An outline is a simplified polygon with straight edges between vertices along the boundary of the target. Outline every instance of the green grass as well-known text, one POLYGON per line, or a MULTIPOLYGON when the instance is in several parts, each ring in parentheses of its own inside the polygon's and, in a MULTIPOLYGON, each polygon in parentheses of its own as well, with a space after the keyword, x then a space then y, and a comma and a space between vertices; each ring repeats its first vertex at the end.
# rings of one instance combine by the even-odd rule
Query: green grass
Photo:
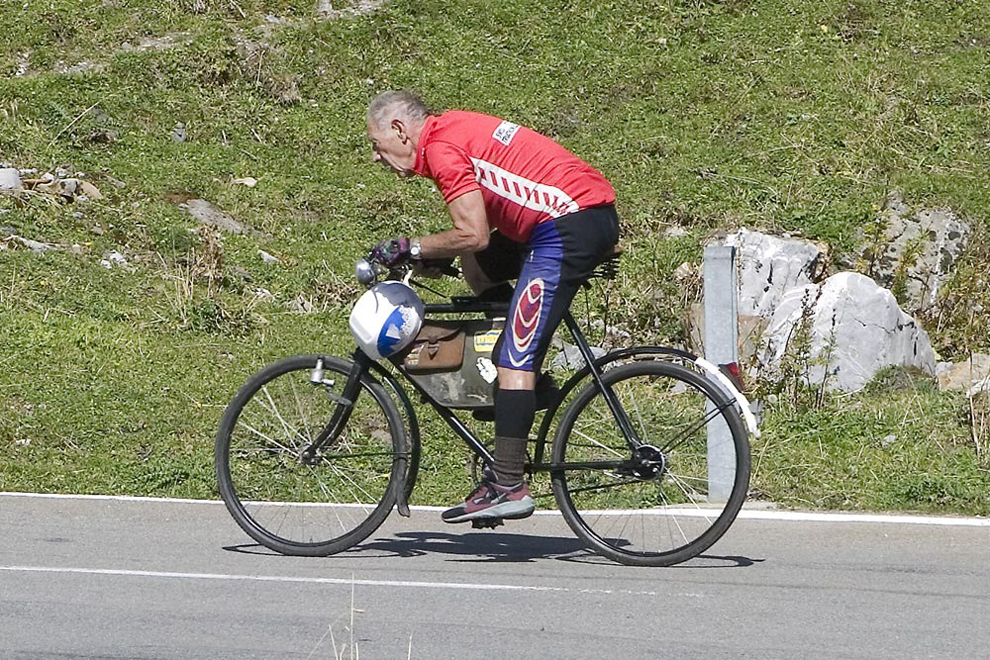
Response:
POLYGON ((762 438, 755 443, 752 482, 758 494, 786 505, 815 508, 910 511, 948 511, 987 515, 990 511, 990 460, 977 452, 970 436, 970 407, 964 395, 939 393, 931 381, 908 375, 893 387, 882 373, 871 387, 859 394, 827 397, 822 408, 796 406, 791 402, 781 402, 769 408, 762 438))
MULTIPOLYGON (((680 342, 682 311, 695 295, 671 275, 683 261, 698 262, 704 236, 741 225, 794 232, 829 243, 838 257, 854 260, 888 190, 899 189, 914 206, 950 206, 975 226, 974 248, 945 294, 947 303, 928 322, 945 359, 990 348, 990 290, 984 279, 990 212, 990 79, 986 76, 990 17, 979 2, 879 0, 668 2, 393 0, 366 16, 317 23, 309 0, 30 2, 0 12, 0 161, 45 171, 61 164, 85 173, 107 197, 99 203, 60 205, 35 197, 24 206, 0 195, 0 225, 27 238, 79 248, 38 255, 20 249, 0 253, 0 489, 214 496, 210 440, 223 407, 246 376, 277 357, 301 351, 348 352, 346 314, 356 292, 349 275, 354 261, 378 238, 437 230, 448 223, 441 200, 427 180, 399 181, 372 165, 363 129, 365 105, 379 90, 417 88, 434 106, 467 108, 506 116, 549 134, 605 172, 617 189, 626 250, 622 275, 609 291, 608 319, 622 323, 641 342, 680 342), (222 235, 218 250, 173 200, 187 195, 203 196, 262 235, 222 235), (124 253, 132 270, 103 268, 98 262, 112 249, 124 253), (301 296, 320 311, 305 316, 288 305, 301 296), (183 121, 190 140, 174 143, 170 132, 183 121), (259 248, 279 257, 281 265, 262 264, 259 248), (232 182, 245 175, 259 180, 253 189, 232 182), (685 236, 666 237, 671 226, 688 230, 685 236)), ((827 413, 771 406, 756 484, 771 499, 810 506, 987 511, 986 459, 977 460, 956 396, 925 391, 911 432, 891 431, 903 439, 879 446, 871 415, 885 413, 888 394, 869 392, 828 402, 827 413)), ((445 502, 468 484, 456 442, 430 422, 420 501, 445 502)), ((604 315, 602 294, 590 301, 591 314, 604 315)))

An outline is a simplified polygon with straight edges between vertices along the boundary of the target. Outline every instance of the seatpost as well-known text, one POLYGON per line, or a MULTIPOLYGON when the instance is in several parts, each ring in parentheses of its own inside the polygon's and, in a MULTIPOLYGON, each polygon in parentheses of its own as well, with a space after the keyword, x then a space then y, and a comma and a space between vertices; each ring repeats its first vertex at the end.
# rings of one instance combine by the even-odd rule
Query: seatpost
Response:
POLYGON ((586 363, 593 380, 601 391, 606 402, 627 442, 631 448, 637 448, 642 444, 639 440, 628 417, 611 387, 604 383, 601 373, 595 364, 595 358, 587 341, 570 311, 564 313, 563 319, 586 363))

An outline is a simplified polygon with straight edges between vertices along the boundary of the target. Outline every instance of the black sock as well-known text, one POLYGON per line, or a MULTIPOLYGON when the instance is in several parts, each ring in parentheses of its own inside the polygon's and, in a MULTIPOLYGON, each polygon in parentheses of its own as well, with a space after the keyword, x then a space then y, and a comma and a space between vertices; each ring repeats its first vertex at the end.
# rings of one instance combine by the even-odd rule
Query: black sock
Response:
POLYGON ((499 388, 494 395, 495 417, 495 436, 518 438, 527 438, 535 416, 535 395, 533 390, 508 390, 499 388))
POLYGON ((507 390, 499 389, 495 395, 495 437, 494 468, 498 484, 503 485, 515 485, 523 480, 527 438, 535 416, 535 393, 531 390, 507 390))
POLYGON ((527 440, 518 438, 495 436, 494 462, 493 468, 495 472, 497 484, 504 486, 513 486, 523 481, 527 440))

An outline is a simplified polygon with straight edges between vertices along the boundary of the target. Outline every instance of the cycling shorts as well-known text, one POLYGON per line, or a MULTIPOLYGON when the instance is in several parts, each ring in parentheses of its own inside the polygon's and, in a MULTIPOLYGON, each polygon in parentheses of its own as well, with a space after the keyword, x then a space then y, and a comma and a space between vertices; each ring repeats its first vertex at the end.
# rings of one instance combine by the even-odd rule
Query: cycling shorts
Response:
POLYGON ((613 204, 586 209, 538 224, 526 244, 516 243, 493 231, 488 247, 475 255, 479 265, 487 277, 494 282, 517 279, 508 315, 504 337, 495 359, 498 366, 527 371, 539 371, 554 332, 582 283, 586 282, 595 267, 612 254, 619 237, 618 217, 613 204))

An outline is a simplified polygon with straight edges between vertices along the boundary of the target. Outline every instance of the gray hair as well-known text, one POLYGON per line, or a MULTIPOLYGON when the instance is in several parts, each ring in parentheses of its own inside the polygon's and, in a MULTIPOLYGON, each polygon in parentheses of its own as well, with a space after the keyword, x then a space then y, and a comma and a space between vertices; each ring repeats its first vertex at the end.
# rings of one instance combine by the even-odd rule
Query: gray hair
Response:
POLYGON ((413 120, 425 120, 431 113, 420 97, 412 92, 404 90, 384 92, 375 97, 370 104, 367 113, 367 120, 369 124, 380 127, 386 120, 385 116, 389 110, 395 110, 397 114, 413 120))

